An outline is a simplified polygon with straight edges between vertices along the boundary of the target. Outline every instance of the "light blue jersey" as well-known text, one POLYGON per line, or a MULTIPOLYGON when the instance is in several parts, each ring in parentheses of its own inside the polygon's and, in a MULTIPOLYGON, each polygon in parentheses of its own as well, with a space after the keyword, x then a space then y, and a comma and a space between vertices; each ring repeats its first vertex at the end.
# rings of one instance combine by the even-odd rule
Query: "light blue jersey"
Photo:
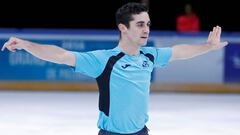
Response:
POLYGON ((76 65, 75 70, 86 75, 96 78, 98 85, 100 94, 99 99, 99 109, 100 111, 98 123, 98 128, 112 132, 125 134, 134 133, 142 129, 145 125, 148 120, 148 106, 150 83, 151 77, 151 73, 154 67, 162 67, 166 65, 169 61, 171 57, 172 53, 172 48, 166 48, 142 47, 139 55, 129 55, 124 53, 117 47, 109 50, 100 50, 88 52, 79 53, 75 51, 76 59, 76 65))

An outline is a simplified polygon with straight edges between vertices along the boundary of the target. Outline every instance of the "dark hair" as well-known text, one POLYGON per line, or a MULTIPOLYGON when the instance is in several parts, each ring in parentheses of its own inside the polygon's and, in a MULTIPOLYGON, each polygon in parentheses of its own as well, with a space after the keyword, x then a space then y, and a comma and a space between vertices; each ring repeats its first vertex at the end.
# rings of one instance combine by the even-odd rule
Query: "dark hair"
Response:
POLYGON ((140 14, 142 12, 148 12, 148 10, 147 6, 141 3, 131 2, 129 3, 128 3, 119 8, 116 13, 116 23, 117 25, 121 23, 125 25, 128 29, 129 27, 129 22, 133 20, 132 14, 133 15, 140 14))

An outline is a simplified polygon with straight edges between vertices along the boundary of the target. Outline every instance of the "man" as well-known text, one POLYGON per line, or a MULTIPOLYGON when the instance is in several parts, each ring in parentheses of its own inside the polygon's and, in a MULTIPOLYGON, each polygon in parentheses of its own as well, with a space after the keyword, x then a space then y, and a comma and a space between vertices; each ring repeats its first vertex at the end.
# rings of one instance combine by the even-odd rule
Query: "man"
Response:
POLYGON ((178 16, 176 20, 176 26, 177 32, 199 32, 200 30, 200 20, 196 13, 194 13, 193 9, 192 11, 192 7, 191 4, 186 4, 185 7, 185 14, 178 16))
POLYGON ((40 59, 60 64, 65 64, 74 67, 76 72, 80 72, 89 76, 96 78, 98 85, 100 94, 99 99, 99 110, 100 110, 98 122, 99 131, 99 135, 116 135, 120 134, 139 135, 148 135, 148 130, 145 125, 148 120, 148 106, 149 90, 151 77, 151 73, 154 67, 163 67, 170 61, 190 58, 214 50, 221 48, 227 45, 227 42, 220 42, 221 28, 217 25, 210 33, 207 42, 201 45, 190 45, 188 44, 176 45, 171 48, 142 47, 147 43, 149 35, 151 22, 148 13, 148 9, 144 5, 137 3, 129 3, 122 6, 116 13, 116 20, 118 28, 120 31, 120 39, 117 47, 109 50, 99 50, 87 52, 73 52, 51 45, 43 45, 20 39, 13 37, 6 42, 2 48, 2 52, 6 48, 12 52, 23 49, 40 59))

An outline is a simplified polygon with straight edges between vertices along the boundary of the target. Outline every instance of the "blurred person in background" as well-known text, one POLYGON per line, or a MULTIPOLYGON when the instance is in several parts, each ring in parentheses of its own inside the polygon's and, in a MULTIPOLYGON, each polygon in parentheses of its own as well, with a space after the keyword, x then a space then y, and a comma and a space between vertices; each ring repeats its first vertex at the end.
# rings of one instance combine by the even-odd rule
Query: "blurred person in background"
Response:
POLYGON ((151 78, 151 73, 155 67, 165 67, 170 61, 193 58, 194 57, 218 49, 222 48, 228 44, 227 42, 221 42, 220 38, 221 34, 221 27, 217 26, 210 32, 206 42, 199 44, 180 44, 169 47, 162 48, 150 47, 145 47, 149 37, 151 21, 148 13, 148 9, 146 5, 139 3, 127 3, 118 9, 116 13, 116 23, 120 33, 120 38, 118 44, 115 48, 106 50, 98 50, 86 52, 75 52, 52 45, 41 44, 18 38, 12 37, 3 45, 2 50, 7 49, 12 52, 19 50, 24 50, 36 57, 40 59, 59 64, 65 64, 72 68, 76 71, 94 78, 97 80, 99 91, 99 112, 98 125, 99 131, 98 135, 118 135, 122 134, 133 135, 148 135, 149 129, 145 126, 149 119, 148 112, 148 106, 151 78))
POLYGON ((176 19, 176 28, 177 32, 199 32, 200 30, 200 20, 196 13, 193 11, 192 6, 192 5, 188 3, 184 7, 184 13, 183 15, 179 15, 176 19))

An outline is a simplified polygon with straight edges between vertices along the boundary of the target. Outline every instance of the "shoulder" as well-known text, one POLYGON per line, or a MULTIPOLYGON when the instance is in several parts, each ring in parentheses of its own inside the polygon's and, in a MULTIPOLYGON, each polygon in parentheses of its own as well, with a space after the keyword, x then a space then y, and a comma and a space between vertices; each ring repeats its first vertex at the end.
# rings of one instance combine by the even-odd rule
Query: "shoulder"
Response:
POLYGON ((150 54, 154 56, 155 57, 160 56, 158 55, 163 55, 167 53, 167 54, 172 52, 172 48, 170 47, 164 47, 160 48, 152 47, 142 47, 141 50, 144 54, 150 54))
POLYGON ((141 50, 144 54, 148 53, 152 54, 156 53, 156 49, 158 48, 154 47, 141 47, 140 52, 141 50))

